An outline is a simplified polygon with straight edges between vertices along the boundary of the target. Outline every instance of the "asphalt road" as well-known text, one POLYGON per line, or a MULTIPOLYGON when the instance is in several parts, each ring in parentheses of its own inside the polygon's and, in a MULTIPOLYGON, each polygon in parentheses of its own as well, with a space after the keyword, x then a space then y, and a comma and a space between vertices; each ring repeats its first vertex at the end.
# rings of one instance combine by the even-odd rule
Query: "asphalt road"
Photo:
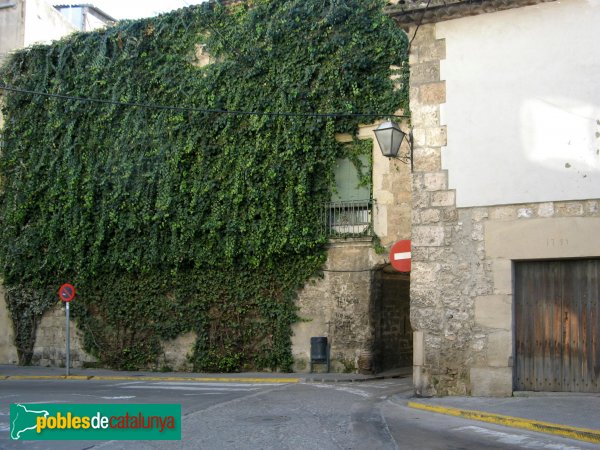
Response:
POLYGON ((543 449, 568 450, 597 448, 590 444, 415 410, 406 407, 406 400, 413 394, 409 380, 395 379, 356 383, 310 383, 306 384, 145 381, 0 380, 0 448, 5 449, 237 449, 425 449, 438 450, 485 449, 543 449), (182 441, 107 442, 85 441, 11 441, 8 436, 10 403, 178 403, 182 405, 182 441))

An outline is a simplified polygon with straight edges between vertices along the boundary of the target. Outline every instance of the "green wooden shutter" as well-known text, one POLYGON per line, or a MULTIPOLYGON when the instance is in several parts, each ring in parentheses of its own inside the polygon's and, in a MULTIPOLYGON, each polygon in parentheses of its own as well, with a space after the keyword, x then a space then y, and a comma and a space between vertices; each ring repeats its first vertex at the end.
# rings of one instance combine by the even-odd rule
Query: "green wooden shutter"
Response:
MULTIPOLYGON (((369 200, 371 195, 370 186, 359 186, 360 181, 358 171, 352 162, 347 158, 337 160, 335 171, 335 176, 336 188, 331 197, 331 202, 340 202, 364 200, 369 200)), ((368 155, 360 155, 360 159, 363 165, 362 171, 371 171, 370 163, 368 155)))

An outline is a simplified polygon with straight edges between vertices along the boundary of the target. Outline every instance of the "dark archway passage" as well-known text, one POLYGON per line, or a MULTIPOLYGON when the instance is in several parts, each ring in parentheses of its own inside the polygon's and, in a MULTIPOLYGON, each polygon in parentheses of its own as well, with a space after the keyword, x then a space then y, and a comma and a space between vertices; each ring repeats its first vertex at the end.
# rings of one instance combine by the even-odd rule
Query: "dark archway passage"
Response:
POLYGON ((371 316, 374 327, 374 355, 373 367, 375 372, 381 372, 396 368, 412 366, 413 346, 413 335, 410 323, 410 274, 399 273, 387 266, 375 273, 374 280, 371 316))

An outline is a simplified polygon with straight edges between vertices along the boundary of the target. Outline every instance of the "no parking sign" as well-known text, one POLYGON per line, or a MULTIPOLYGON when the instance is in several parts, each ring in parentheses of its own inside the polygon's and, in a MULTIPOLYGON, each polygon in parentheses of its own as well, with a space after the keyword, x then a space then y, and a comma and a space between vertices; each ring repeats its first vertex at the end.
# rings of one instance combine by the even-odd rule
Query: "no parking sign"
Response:
POLYGON ((61 286, 59 290, 59 298, 64 302, 70 302, 74 297, 76 292, 74 286, 70 284, 66 283, 61 286))

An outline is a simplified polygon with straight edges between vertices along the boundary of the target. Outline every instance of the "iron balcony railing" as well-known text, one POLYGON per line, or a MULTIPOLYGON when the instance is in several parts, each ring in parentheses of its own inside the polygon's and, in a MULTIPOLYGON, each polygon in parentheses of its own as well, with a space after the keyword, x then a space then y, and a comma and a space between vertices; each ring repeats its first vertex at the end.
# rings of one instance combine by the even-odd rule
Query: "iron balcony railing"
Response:
POLYGON ((322 222, 325 227, 325 234, 330 238, 339 238, 369 236, 373 236, 372 218, 373 200, 357 200, 349 201, 329 202, 323 205, 322 222))

